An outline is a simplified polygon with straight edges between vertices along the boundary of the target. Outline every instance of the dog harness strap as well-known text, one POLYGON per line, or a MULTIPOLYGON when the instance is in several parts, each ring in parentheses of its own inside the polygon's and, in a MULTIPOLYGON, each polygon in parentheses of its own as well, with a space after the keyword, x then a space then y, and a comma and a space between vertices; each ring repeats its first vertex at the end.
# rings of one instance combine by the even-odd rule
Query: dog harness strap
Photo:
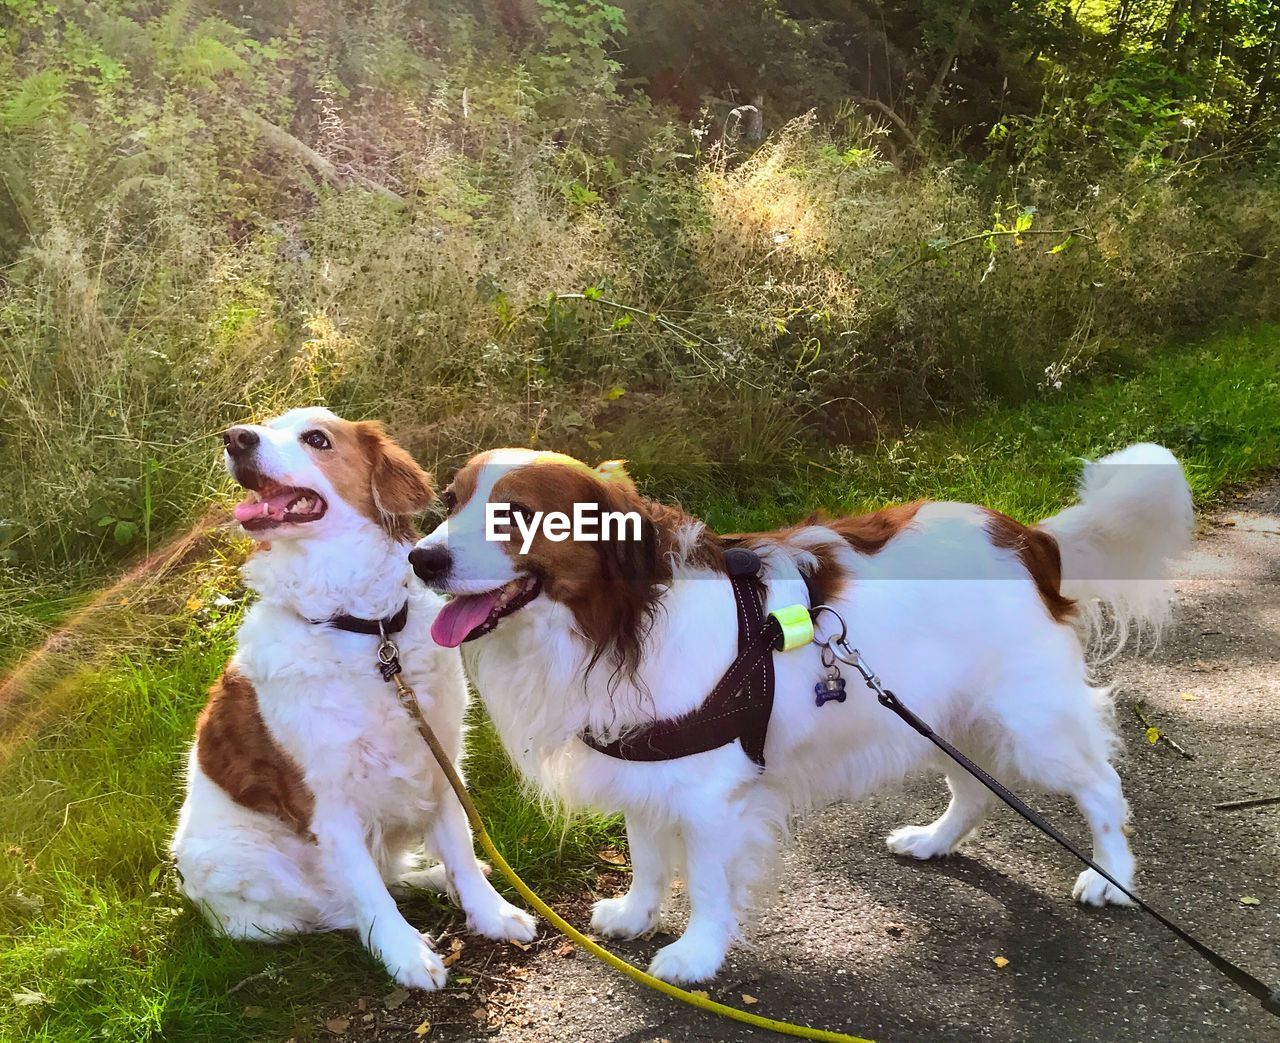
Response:
POLYGON ((730 581, 735 598, 738 627, 738 655, 701 707, 674 720, 658 721, 607 744, 598 741, 588 732, 581 736, 585 744, 600 753, 622 760, 651 762, 675 759, 713 750, 739 740, 751 761, 764 768, 764 749, 774 696, 773 652, 781 648, 783 628, 774 617, 765 618, 762 607, 763 591, 754 570, 735 573, 731 566, 730 581))
POLYGON ((324 620, 309 620, 312 624, 332 626, 337 629, 349 632, 377 636, 393 635, 403 630, 407 622, 409 604, 407 599, 403 606, 393 615, 380 619, 367 619, 345 614, 340 614, 324 620))

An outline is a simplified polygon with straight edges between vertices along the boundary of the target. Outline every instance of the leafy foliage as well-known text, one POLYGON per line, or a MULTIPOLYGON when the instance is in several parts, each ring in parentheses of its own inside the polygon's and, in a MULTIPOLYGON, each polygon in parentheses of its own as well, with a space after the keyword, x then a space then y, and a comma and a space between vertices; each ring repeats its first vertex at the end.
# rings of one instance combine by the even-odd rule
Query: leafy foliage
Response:
POLYGON ((1127 0, 1126 4, 916 0, 708 0, 442 0, 370 5, 4 1, 0 64, 0 565, 16 584, 72 589, 157 540, 219 490, 211 436, 228 422, 306 400, 382 416, 437 470, 482 442, 535 442, 697 469, 771 466, 816 441, 860 441, 911 422, 997 400, 1054 394, 1086 376, 1121 371, 1167 336, 1235 313, 1272 314, 1280 227, 1274 137, 1278 51, 1273 7, 1253 0, 1127 0))

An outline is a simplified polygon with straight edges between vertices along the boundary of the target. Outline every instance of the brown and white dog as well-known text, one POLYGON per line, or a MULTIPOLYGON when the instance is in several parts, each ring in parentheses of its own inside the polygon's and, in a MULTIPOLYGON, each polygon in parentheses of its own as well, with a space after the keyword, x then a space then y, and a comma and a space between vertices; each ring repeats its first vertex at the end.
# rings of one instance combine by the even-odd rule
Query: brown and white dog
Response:
POLYGON ((413 536, 408 520, 434 500, 428 475, 374 423, 344 421, 325 409, 296 409, 266 424, 234 427, 225 434, 227 469, 251 494, 234 512, 244 529, 263 543, 243 568, 244 581, 259 595, 238 628, 238 647, 201 715, 189 761, 186 796, 172 847, 185 892, 217 927, 233 937, 269 941, 304 932, 352 928, 403 986, 431 989, 445 984, 446 965, 398 910, 387 884, 450 889, 466 912, 469 929, 488 937, 528 942, 535 934, 534 920, 495 893, 474 856, 468 823, 413 722, 377 669, 379 636, 337 629, 326 622, 342 615, 368 620, 390 619, 408 604, 404 629, 395 634, 407 682, 454 762, 460 758, 467 694, 458 654, 434 644, 429 631, 443 600, 414 582, 405 559, 413 536), (444 865, 420 870, 424 847, 444 865))
MULTIPOLYGON (((682 937, 658 951, 649 970, 672 982, 697 982, 715 975, 744 924, 750 890, 764 878, 791 813, 866 795, 920 771, 945 774, 952 795, 947 811, 931 825, 906 825, 887 838, 891 851, 924 859, 949 854, 980 824, 993 802, 989 792, 873 699, 851 675, 847 702, 818 705, 813 686, 825 673, 816 645, 775 656, 776 694, 762 772, 736 743, 691 756, 649 763, 617 760, 585 745, 583 732, 607 742, 654 721, 678 719, 701 705, 738 653, 734 594, 725 570, 725 541, 679 510, 643 498, 617 467, 600 471, 552 454, 505 448, 471 459, 444 493, 450 516, 410 555, 416 572, 430 587, 454 596, 432 627, 438 643, 465 646, 464 658, 508 752, 529 778, 555 799, 625 813, 634 875, 628 894, 596 904, 592 924, 603 935, 632 938, 655 929, 674 873, 686 879, 691 913, 682 937), (542 530, 528 542, 504 541, 487 514, 498 503, 525 520, 587 504, 595 511, 636 511, 642 520, 638 539, 566 540, 542 530)), ((1165 448, 1140 444, 1086 466, 1078 504, 1033 527, 968 503, 916 503, 744 538, 762 557, 768 610, 813 599, 834 606, 847 622, 851 642, 918 715, 1008 783, 1073 796, 1092 831, 1095 860, 1128 886, 1135 864, 1124 831, 1129 809, 1110 759, 1115 741, 1108 690, 1090 685, 1083 633, 1105 603, 1122 636, 1131 622, 1159 627, 1169 609, 1166 563, 1189 543, 1193 508, 1181 466, 1165 448)), ((1127 901, 1107 880, 1088 869, 1075 882, 1074 897, 1091 906, 1127 901)))

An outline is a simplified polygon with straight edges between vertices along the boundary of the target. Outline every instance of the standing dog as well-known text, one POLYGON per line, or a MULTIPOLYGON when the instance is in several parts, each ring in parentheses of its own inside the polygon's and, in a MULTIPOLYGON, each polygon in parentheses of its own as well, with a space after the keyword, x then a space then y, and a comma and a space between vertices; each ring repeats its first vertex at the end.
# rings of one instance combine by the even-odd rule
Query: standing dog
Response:
POLYGON ((403 986, 429 989, 444 986, 447 969, 426 938, 403 918, 388 890, 388 883, 450 890, 465 910, 469 929, 488 937, 528 942, 535 933, 534 920, 495 893, 474 856, 468 823, 411 719, 378 669, 379 620, 400 648, 405 678, 455 763, 461 751, 467 695, 458 654, 436 646, 428 634, 442 601, 413 582, 405 558, 413 537, 407 520, 434 500, 429 477, 372 422, 345 422, 325 409, 295 409, 265 425, 232 427, 224 436, 227 467, 250 496, 234 510, 242 527, 261 543, 242 571, 246 584, 260 595, 239 626, 237 649, 201 716, 189 761, 187 791, 172 848, 185 892, 217 927, 234 937, 268 941, 303 932, 353 928, 403 986), (444 865, 424 872, 416 867, 424 843, 444 865))
MULTIPOLYGON (((596 903, 592 923, 604 936, 635 937, 656 928, 673 874, 683 866, 691 911, 684 935, 658 952, 649 970, 670 982, 697 982, 714 976, 741 929, 752 887, 763 879, 792 812, 860 797, 924 770, 946 774, 951 804, 935 823, 903 826, 887 838, 891 851, 924 859, 948 855, 979 825, 993 802, 990 793, 852 682, 847 702, 819 704, 813 688, 825 673, 817 646, 775 655, 776 693, 761 771, 736 742, 693 755, 649 763, 616 759, 582 742, 609 743, 657 720, 674 721, 700 707, 738 652, 735 601, 725 562, 726 541, 677 509, 642 498, 617 465, 594 470, 562 456, 508 448, 481 454, 462 468, 444 495, 450 516, 409 557, 426 584, 455 597, 437 616, 432 632, 442 646, 467 643, 467 664, 509 753, 531 780, 564 802, 624 812, 634 871, 628 894, 596 903), (493 520, 509 516, 525 523, 586 504, 593 511, 635 512, 642 521, 638 538, 574 542, 549 529, 503 543, 493 520)), ((1165 564, 1189 543, 1193 507, 1181 467, 1166 449, 1141 444, 1086 466, 1078 504, 1032 528, 997 512, 966 504, 922 502, 735 539, 760 555, 768 610, 795 603, 831 605, 847 621, 850 640, 911 708, 1001 778, 1074 798, 1092 831, 1095 860, 1128 886, 1135 864, 1125 834, 1128 807, 1110 759, 1115 742, 1108 690, 1090 685, 1082 634, 1105 603, 1122 639, 1130 623, 1160 625, 1169 609, 1165 564)), ((1125 897, 1090 869, 1075 881, 1074 898, 1089 905, 1125 904, 1125 897)))

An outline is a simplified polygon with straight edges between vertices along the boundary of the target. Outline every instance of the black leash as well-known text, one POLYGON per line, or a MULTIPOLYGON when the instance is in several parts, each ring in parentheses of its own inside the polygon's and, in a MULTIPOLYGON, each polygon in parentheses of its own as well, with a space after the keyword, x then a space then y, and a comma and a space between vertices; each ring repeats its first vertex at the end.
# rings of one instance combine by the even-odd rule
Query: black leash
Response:
POLYGON ((1050 823, 1015 794, 937 733, 924 721, 902 703, 892 691, 884 688, 880 680, 853 649, 833 637, 851 654, 837 657, 855 667, 880 702, 979 781, 1002 801, 1027 821, 1112 885, 1194 950, 1231 981, 1258 1001, 1266 1011, 1280 1018, 1280 989, 1275 989, 1213 949, 1159 911, 1148 904, 1082 851, 1050 823))
MULTIPOLYGON (((703 705, 683 717, 655 722, 610 743, 601 743, 589 733, 582 733, 583 742, 597 751, 619 759, 635 761, 669 760, 712 750, 740 738, 745 753, 761 768, 774 691, 773 652, 783 646, 783 628, 772 615, 765 619, 761 606, 763 595, 757 576, 760 564, 757 554, 743 547, 726 553, 726 562, 737 605, 739 653, 703 705)), ((1140 898, 1084 852, 1030 806, 936 732, 896 697, 848 642, 844 619, 831 607, 818 604, 809 609, 815 624, 825 611, 839 620, 840 632, 825 640, 813 639, 823 650, 823 663, 830 673, 814 687, 817 705, 845 701, 844 683, 835 664, 839 661, 855 668, 880 702, 980 782, 1010 808, 1135 903, 1271 1013, 1280 1018, 1280 989, 1275 989, 1219 953, 1140 898)))

